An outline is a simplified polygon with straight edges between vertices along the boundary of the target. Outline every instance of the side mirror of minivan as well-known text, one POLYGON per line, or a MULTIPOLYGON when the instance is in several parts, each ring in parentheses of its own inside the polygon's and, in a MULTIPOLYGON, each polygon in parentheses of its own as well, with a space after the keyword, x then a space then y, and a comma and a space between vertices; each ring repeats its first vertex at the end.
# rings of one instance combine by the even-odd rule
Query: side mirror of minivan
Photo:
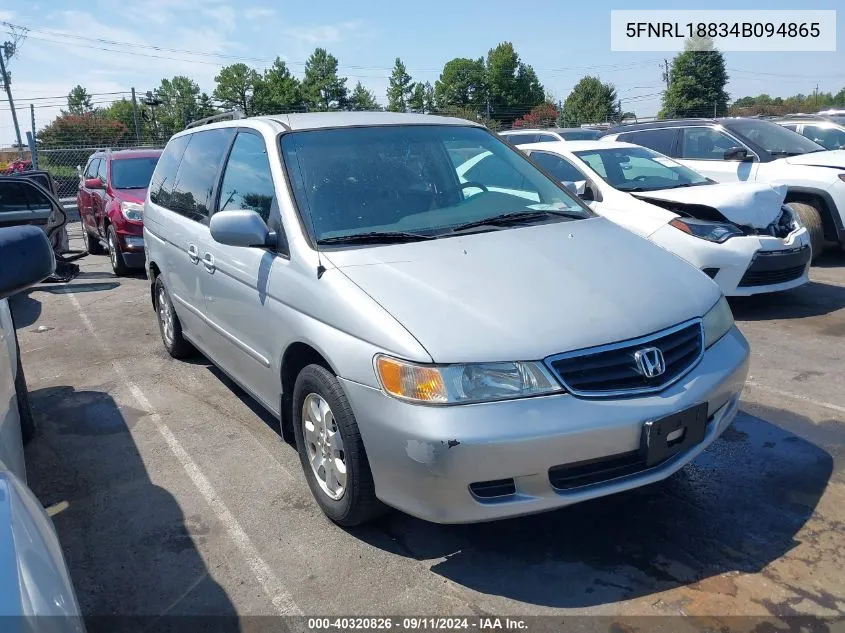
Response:
POLYGON ((736 146, 738 147, 732 147, 725 151, 722 158, 727 161, 736 161, 745 162, 753 160, 753 156, 749 155, 747 148, 736 146))
POLYGON ((219 243, 232 246, 255 247, 276 246, 276 233, 269 230, 265 222, 257 212, 249 210, 231 210, 217 212, 212 216, 209 227, 212 238, 219 243))
POLYGON ((56 264, 53 250, 43 230, 37 226, 26 225, 0 228, 0 300, 7 298, 40 282, 54 273, 56 264))

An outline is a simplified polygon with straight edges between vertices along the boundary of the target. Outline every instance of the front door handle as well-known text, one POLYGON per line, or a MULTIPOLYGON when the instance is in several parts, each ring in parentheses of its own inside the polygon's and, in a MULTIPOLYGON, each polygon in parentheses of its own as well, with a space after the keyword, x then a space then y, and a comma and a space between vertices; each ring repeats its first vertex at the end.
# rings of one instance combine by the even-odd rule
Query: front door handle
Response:
POLYGON ((203 257, 203 264, 208 272, 212 272, 215 270, 214 257, 210 252, 206 252, 203 257))
POLYGON ((188 256, 192 263, 196 264, 199 260, 199 255, 197 247, 193 244, 189 244, 187 251, 188 256))

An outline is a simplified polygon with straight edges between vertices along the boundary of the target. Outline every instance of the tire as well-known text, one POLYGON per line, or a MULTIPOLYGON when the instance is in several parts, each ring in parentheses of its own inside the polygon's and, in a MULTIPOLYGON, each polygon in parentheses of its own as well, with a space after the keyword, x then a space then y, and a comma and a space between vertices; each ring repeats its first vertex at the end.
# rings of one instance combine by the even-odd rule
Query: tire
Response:
POLYGON ((807 229, 809 235, 812 252, 812 258, 814 262, 823 252, 825 245, 824 228, 820 211, 816 207, 805 203, 792 202, 787 204, 799 217, 801 221, 807 229))
POLYGON ((91 236, 83 222, 81 222, 82 228, 82 237, 85 250, 90 254, 94 255, 103 254, 104 250, 98 238, 91 236))
POLYGON ((113 271, 116 276, 123 276, 128 272, 128 268, 125 264, 122 253, 119 246, 119 242, 113 227, 109 227, 108 232, 109 256, 113 271))
POLYGON ((27 444, 34 438, 36 431, 35 423, 31 408, 28 390, 21 360, 20 350, 18 348, 17 361, 17 369, 15 381, 15 385, 16 397, 21 427, 21 434, 23 443, 27 444))
POLYGON ((180 322, 161 276, 156 278, 154 285, 156 315, 164 347, 173 358, 180 359, 190 357, 195 351, 193 347, 183 336, 180 322))
POLYGON ((373 479, 364 447, 353 411, 336 377, 324 367, 317 365, 309 365, 303 369, 297 377, 293 392, 293 423, 298 453, 308 484, 317 503, 328 518, 340 526, 351 527, 373 519, 384 511, 384 507, 375 495, 373 479), (341 473, 337 466, 338 457, 345 469, 345 479, 342 490, 333 485, 324 485, 329 479, 339 483, 338 475, 331 477, 323 466, 324 477, 318 474, 319 469, 312 466, 312 459, 320 460, 321 454, 330 458, 321 460, 325 465, 331 460, 334 472, 341 473), (319 438, 321 429, 319 423, 313 423, 318 416, 323 418, 323 428, 328 429, 320 446, 310 440, 319 438), (312 411, 315 404, 323 415, 315 416, 303 411, 306 406, 312 411), (328 411, 321 410, 321 402, 328 406, 328 411), (303 424, 304 420, 314 431, 307 430, 303 424), (337 436, 339 436, 341 450, 337 451, 337 436))

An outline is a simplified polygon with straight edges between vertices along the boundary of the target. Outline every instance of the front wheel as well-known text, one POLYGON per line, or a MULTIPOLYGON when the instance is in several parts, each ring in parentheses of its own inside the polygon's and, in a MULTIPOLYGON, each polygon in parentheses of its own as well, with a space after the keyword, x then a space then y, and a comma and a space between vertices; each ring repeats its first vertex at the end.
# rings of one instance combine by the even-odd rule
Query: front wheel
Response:
POLYGON ((110 261, 115 275, 118 276, 122 276, 126 274, 128 270, 119 246, 119 241, 113 227, 109 227, 108 232, 108 240, 110 261))
POLYGON ((167 351, 173 358, 180 359, 188 357, 194 352, 193 346, 183 337, 181 325, 161 276, 154 281, 154 287, 157 318, 163 343, 167 351))
POLYGON ((823 221, 819 210, 815 207, 809 204, 803 203, 792 202, 787 205, 796 213, 807 230, 809 236, 812 254, 812 258, 814 261, 821 255, 824 250, 825 242, 823 221))
POLYGON ((321 365, 308 365, 298 374, 293 393, 293 422, 297 448, 305 475, 313 495, 321 509, 333 522, 346 527, 357 525, 372 519, 383 511, 383 506, 375 496, 373 479, 364 447, 353 411, 336 377, 321 365))

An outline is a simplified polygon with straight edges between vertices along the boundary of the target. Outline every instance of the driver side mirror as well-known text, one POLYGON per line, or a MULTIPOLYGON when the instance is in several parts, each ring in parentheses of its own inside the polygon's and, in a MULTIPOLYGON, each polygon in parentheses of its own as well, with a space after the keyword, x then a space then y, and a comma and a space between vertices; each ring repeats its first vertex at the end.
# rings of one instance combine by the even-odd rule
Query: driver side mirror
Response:
POLYGON ((583 195, 585 191, 586 185, 586 181, 561 181, 561 184, 573 192, 579 197, 583 195))
POLYGON ((749 154, 747 148, 736 146, 738 147, 732 147, 725 151, 722 158, 727 161, 735 161, 746 162, 753 161, 753 156, 749 154))
POLYGON ((43 230, 36 226, 26 225, 0 228, 0 253, 2 253, 3 264, 0 268, 0 300, 7 298, 40 282, 54 273, 56 264, 53 250, 43 230))
POLYGON ((276 233, 269 230, 266 224, 260 215, 254 211, 248 210, 232 210, 216 212, 210 220, 209 227, 212 238, 219 243, 232 246, 251 247, 272 247, 276 245, 277 237, 276 233))
POLYGON ((84 180, 83 186, 88 189, 104 189, 103 183, 101 182, 99 178, 89 178, 84 180))

